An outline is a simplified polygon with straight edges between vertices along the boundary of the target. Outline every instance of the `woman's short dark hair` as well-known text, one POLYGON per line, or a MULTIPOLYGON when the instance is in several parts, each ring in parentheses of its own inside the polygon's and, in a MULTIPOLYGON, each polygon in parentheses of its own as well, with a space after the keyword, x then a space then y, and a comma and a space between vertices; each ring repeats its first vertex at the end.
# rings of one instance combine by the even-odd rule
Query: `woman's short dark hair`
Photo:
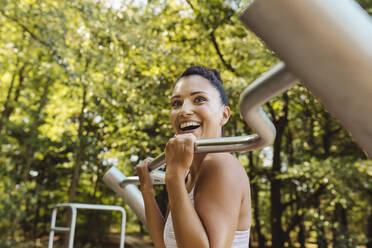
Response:
POLYGON ((229 106, 228 99, 225 90, 223 86, 223 82, 220 75, 219 71, 215 69, 210 68, 206 68, 202 66, 191 66, 185 70, 177 80, 177 81, 183 77, 189 76, 192 75, 199 75, 208 80, 209 80, 212 85, 218 90, 222 104, 226 105, 224 106, 229 106))

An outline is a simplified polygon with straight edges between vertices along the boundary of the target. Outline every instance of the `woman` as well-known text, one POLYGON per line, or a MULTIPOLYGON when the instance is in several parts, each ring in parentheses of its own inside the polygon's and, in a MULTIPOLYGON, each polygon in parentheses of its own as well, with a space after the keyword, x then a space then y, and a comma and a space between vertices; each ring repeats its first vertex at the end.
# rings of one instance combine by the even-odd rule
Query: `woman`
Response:
POLYGON ((178 79, 173 91, 171 99, 171 124, 176 135, 168 141, 165 149, 166 165, 166 174, 165 179, 169 202, 168 212, 165 219, 159 209, 153 194, 153 185, 147 167, 152 159, 146 159, 137 166, 137 173, 140 179, 142 193, 144 198, 147 226, 154 243, 155 247, 189 247, 193 248, 206 247, 248 247, 251 218, 250 188, 248 178, 243 167, 237 159, 228 153, 193 154, 196 139, 222 137, 223 127, 227 122, 230 116, 230 111, 226 94, 218 71, 198 66, 194 66, 187 69, 178 79))

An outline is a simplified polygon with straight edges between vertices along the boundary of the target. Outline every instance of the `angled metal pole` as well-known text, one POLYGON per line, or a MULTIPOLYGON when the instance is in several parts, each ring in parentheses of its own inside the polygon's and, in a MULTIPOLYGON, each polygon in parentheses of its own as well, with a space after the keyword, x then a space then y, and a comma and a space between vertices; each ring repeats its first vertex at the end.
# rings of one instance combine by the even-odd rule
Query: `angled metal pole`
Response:
POLYGON ((372 154, 372 79, 371 75, 372 69, 372 19, 354 0, 254 0, 241 15, 242 22, 265 42, 286 65, 289 71, 298 77, 304 84, 342 124, 371 158, 372 154))

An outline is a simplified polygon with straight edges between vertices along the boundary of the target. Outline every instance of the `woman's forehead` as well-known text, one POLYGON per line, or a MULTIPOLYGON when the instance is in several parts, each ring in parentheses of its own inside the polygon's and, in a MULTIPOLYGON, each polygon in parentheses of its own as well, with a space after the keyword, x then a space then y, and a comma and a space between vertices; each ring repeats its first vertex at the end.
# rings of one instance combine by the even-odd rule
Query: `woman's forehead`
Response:
POLYGON ((174 88, 172 96, 176 96, 177 95, 181 96, 185 95, 189 95, 194 92, 199 92, 199 91, 203 92, 207 94, 218 95, 217 89, 213 86, 209 80, 204 78, 204 77, 197 75, 189 75, 191 76, 182 77, 176 84, 174 88))

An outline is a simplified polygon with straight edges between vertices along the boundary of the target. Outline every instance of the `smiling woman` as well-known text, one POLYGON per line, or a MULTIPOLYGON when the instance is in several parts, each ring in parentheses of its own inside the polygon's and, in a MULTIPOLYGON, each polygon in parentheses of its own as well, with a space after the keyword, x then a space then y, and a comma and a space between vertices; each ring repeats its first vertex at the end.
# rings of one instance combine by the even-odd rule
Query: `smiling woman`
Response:
POLYGON ((168 141, 165 151, 166 163, 167 167, 165 180, 168 193, 169 205, 167 215, 163 217, 153 196, 153 186, 147 167, 152 159, 146 159, 137 166, 145 207, 147 225, 151 236, 156 247, 248 247, 251 221, 251 209, 249 181, 244 169, 238 160, 229 153, 194 154, 194 146, 197 139, 222 137, 222 129, 229 119, 230 115, 230 110, 227 97, 218 71, 198 66, 194 66, 187 69, 177 80, 171 99, 171 111, 170 120, 176 136, 168 141))

